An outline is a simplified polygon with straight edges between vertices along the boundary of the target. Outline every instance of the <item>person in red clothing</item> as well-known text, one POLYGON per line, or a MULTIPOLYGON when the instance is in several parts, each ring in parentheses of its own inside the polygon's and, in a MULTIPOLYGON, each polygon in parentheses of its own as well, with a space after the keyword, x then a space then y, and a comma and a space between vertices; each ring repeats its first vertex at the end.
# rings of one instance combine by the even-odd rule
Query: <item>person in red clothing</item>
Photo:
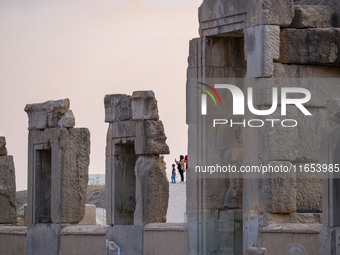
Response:
POLYGON ((184 159, 184 160, 186 164, 186 169, 188 169, 188 155, 186 155, 184 159))

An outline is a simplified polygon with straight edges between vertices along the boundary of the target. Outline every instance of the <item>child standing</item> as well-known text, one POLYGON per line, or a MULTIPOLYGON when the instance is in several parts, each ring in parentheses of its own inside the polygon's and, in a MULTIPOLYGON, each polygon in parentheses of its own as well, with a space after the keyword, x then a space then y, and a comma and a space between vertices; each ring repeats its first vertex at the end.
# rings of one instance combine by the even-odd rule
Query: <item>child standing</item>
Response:
POLYGON ((171 183, 176 183, 176 173, 175 164, 172 164, 172 170, 171 183))

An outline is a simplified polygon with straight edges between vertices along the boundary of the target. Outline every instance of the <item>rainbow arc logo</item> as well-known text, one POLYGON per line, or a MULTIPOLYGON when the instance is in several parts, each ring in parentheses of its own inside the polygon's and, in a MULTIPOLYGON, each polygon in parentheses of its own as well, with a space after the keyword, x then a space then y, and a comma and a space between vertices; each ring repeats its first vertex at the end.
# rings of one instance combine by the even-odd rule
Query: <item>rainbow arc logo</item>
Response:
POLYGON ((198 87, 196 87, 206 93, 206 94, 202 94, 202 107, 201 111, 202 115, 206 115, 207 113, 207 93, 212 99, 214 103, 216 107, 217 106, 217 102, 214 96, 215 95, 218 99, 221 106, 223 105, 220 96, 214 88, 208 84, 201 82, 197 82, 197 84, 199 84, 207 88, 198 87), (209 89, 213 92, 211 92, 207 89, 209 89))
MULTIPOLYGON (((222 101, 219 95, 215 89, 211 86, 208 84, 200 82, 197 82, 197 83, 210 89, 217 97, 222 107, 222 101)), ((211 92, 206 89, 200 87, 196 87, 199 89, 203 91, 209 95, 211 97, 215 104, 216 107, 217 105, 217 103, 215 98, 212 94, 211 92)))

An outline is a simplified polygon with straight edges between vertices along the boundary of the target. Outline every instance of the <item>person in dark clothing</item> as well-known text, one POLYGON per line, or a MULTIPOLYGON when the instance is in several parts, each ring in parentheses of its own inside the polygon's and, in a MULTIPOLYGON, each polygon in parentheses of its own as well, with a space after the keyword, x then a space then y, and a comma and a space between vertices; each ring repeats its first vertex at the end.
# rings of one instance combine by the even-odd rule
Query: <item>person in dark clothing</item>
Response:
POLYGON ((179 171, 181 178, 181 182, 184 182, 184 178, 185 166, 184 156, 182 155, 180 155, 180 159, 178 162, 175 158, 175 161, 177 165, 177 167, 179 171))

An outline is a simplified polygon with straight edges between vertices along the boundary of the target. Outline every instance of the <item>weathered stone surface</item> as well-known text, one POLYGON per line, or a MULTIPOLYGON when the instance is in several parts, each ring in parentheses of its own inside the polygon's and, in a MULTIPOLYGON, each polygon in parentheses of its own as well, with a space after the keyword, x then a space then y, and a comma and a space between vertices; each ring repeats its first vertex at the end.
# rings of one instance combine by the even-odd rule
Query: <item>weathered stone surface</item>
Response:
POLYGON ((119 122, 114 122, 112 128, 112 138, 118 138, 131 137, 135 137, 136 135, 136 123, 133 121, 123 121, 119 122))
MULTIPOLYGON (((202 67, 211 68, 211 70, 218 69, 222 66, 222 70, 226 68, 241 68, 245 69, 246 65, 244 58, 245 58, 244 49, 244 44, 243 39, 239 38, 226 38, 210 37, 203 40, 203 47, 205 51, 205 58, 201 60, 202 62, 197 63, 197 65, 202 67), (230 53, 232 52, 239 57, 236 57, 230 53)), ((241 77, 243 78, 245 76, 215 76, 211 75, 212 71, 207 71, 210 73, 209 78, 219 78, 224 77, 228 78, 241 77)), ((198 56, 198 61, 200 59, 198 56)))
POLYGON ((242 195, 243 180, 238 178, 229 178, 229 186, 225 195, 224 202, 224 207, 227 208, 231 208, 235 209, 238 208, 242 208, 242 195))
MULTIPOLYGON (((337 51, 339 39, 333 29, 326 38, 318 29, 303 29, 311 27, 329 27, 331 17, 335 19, 329 7, 321 6, 297 7, 297 11, 302 9, 301 17, 297 15, 293 25, 301 28, 295 33, 302 38, 290 37, 285 42, 288 46, 282 49, 289 52, 291 58, 301 58, 296 63, 288 61, 284 62, 280 60, 280 54, 286 54, 280 47, 280 37, 287 27, 292 23, 294 14, 294 1, 254 1, 250 0, 232 1, 204 0, 199 12, 200 30, 201 38, 191 41, 190 46, 187 91, 187 122, 189 126, 189 158, 192 166, 205 165, 218 162, 229 163, 227 150, 236 147, 232 142, 238 138, 244 141, 239 145, 245 151, 243 160, 255 165, 276 161, 286 161, 285 164, 296 164, 319 162, 321 134, 327 122, 325 107, 327 99, 340 95, 338 89, 324 84, 330 81, 314 82, 315 78, 340 77, 337 51), (210 120, 214 118, 231 118, 229 101, 221 91, 224 115, 217 110, 212 112, 212 103, 208 104, 208 115, 200 117, 200 95, 192 89, 190 81, 197 79, 208 80, 212 78, 233 77, 229 71, 237 67, 235 62, 229 65, 229 59, 239 60, 240 54, 227 46, 228 37, 241 37, 244 30, 245 53, 247 61, 247 78, 272 77, 295 78, 312 81, 305 87, 305 83, 289 83, 288 79, 274 87, 303 87, 311 91, 312 99, 305 105, 313 116, 306 116, 294 106, 287 109, 287 116, 280 115, 280 105, 275 114, 264 118, 277 119, 296 119, 299 126, 292 128, 281 128, 280 122, 274 127, 234 129, 226 128, 225 134, 217 128, 212 129, 210 120), (308 53, 300 57, 298 51, 308 53)), ((253 246, 253 254, 266 253, 260 247, 265 247, 268 254, 282 253, 287 245, 293 240, 308 248, 308 254, 318 253, 317 233, 303 234, 305 224, 322 223, 322 213, 318 209, 320 204, 319 179, 309 177, 296 179, 292 176, 291 179, 280 178, 255 180, 251 178, 243 179, 243 252, 253 246), (275 224, 301 223, 301 229, 293 229, 299 237, 294 233, 278 233, 272 238, 265 237, 261 230, 269 222, 275 224), (302 191, 305 185, 306 191, 302 191)), ((227 231, 232 228, 224 212, 232 202, 225 203, 225 192, 230 186, 227 180, 198 179, 190 168, 188 174, 187 206, 189 235, 192 255, 198 253, 195 247, 200 247, 196 237, 201 235, 197 222, 200 217, 199 209, 203 209, 204 234, 206 238, 205 252, 211 254, 219 253, 220 249, 218 236, 219 226, 227 231)), ((256 109, 267 109, 271 102, 271 87, 266 87, 254 97, 258 103, 256 109)), ((317 0, 318 4, 334 4, 334 0, 317 0)), ((335 110, 332 122, 338 122, 338 117, 335 110)), ((246 113, 244 119, 256 117, 246 113)), ((226 249, 223 254, 233 253, 226 249)), ((327 158, 340 154, 335 152, 327 158)), ((307 3, 315 0, 302 0, 307 3)), ((335 14, 337 9, 332 7, 335 14)))
MULTIPOLYGON (((188 70, 192 69, 197 70, 196 68, 200 67, 202 63, 201 60, 201 50, 200 52, 201 46, 201 38, 196 38, 189 41, 189 47, 188 66, 188 70)), ((189 78, 197 78, 197 76, 192 76, 194 75, 187 77, 189 78)))
POLYGON ((160 154, 169 154, 169 148, 166 143, 166 138, 163 125, 161 121, 146 120, 144 121, 140 121, 136 122, 136 130, 135 147, 135 151, 137 155, 144 155, 149 154, 147 155, 153 154, 151 155, 160 154))
POLYGON ((174 255, 172 254, 181 255, 186 255, 190 254, 189 249, 189 244, 187 228, 187 223, 152 223, 144 226, 143 231, 143 254, 151 254, 174 255), (169 245, 173 248, 168 249, 169 245))
POLYGON ((247 255, 266 255, 268 254, 266 249, 265 248, 261 248, 253 247, 252 248, 248 248, 246 252, 247 255))
POLYGON ((41 129, 57 127, 59 121, 62 116, 69 108, 70 104, 69 99, 64 99, 60 100, 54 101, 51 100, 43 103, 35 104, 26 104, 25 111, 27 112, 29 120, 29 125, 28 129, 30 130, 37 129, 41 129))
POLYGON ((329 124, 332 126, 335 126, 340 125, 340 99, 337 98, 337 99, 328 100, 327 103, 327 112, 329 124))
MULTIPOLYGON (((288 105, 287 110, 287 117, 290 119, 294 119, 298 122, 298 126, 295 128, 286 128, 281 126, 280 124, 273 129, 269 124, 262 130, 264 137, 262 146, 258 153, 266 160, 271 161, 308 162, 318 162, 320 155, 320 150, 321 134, 326 120, 326 116, 325 112, 319 111, 314 111, 310 109, 312 116, 306 116, 296 108, 288 105), (313 134, 313 139, 310 139, 310 134, 313 134), (283 143, 286 146, 282 146, 283 143)), ((280 111, 270 115, 270 119, 281 119, 280 111)), ((288 124, 288 122, 284 124, 292 125, 292 123, 288 124)))
MULTIPOLYGON (((333 78, 340 77, 340 71, 338 67, 334 66, 323 66, 301 65, 295 65, 275 63, 274 66, 274 77, 281 78, 333 78)), ((323 104, 325 105, 325 101, 323 104)))
POLYGON ((91 204, 86 204, 85 207, 85 212, 84 217, 79 223, 79 225, 96 225, 96 206, 91 204))
POLYGON ((72 110, 67 110, 60 119, 58 123, 58 127, 65 128, 73 128, 75 125, 75 118, 73 114, 72 110))
POLYGON ((153 91, 134 91, 132 97, 125 95, 109 95, 105 97, 106 121, 110 122, 107 135, 106 158, 106 203, 107 223, 114 225, 143 225, 150 222, 165 222, 168 199, 168 181, 166 178, 163 164, 158 165, 160 161, 159 154, 169 154, 169 149, 165 142, 166 138, 162 122, 158 120, 158 114, 157 103, 153 91), (158 191, 162 203, 155 202, 155 192, 158 191), (146 157, 146 164, 142 159, 138 159, 139 155, 151 155, 146 157), (164 185, 167 185, 167 193, 164 194, 164 185), (130 111, 130 113, 123 112, 123 109, 130 111))
MULTIPOLYGON (((269 109, 273 104, 273 92, 275 87, 280 92, 281 88, 297 87, 307 89, 311 94, 311 99, 307 102, 303 103, 303 106, 307 108, 325 108, 327 104, 328 99, 340 94, 340 88, 338 85, 338 79, 332 78, 328 79, 326 74, 324 78, 318 78, 324 73, 326 68, 321 68, 317 67, 313 68, 306 68, 296 66, 288 67, 288 65, 276 64, 274 76, 278 75, 280 77, 274 77, 270 79, 267 78, 252 80, 256 82, 248 82, 247 84, 253 88, 253 104, 256 105, 256 109, 262 110, 262 108, 269 109), (300 74, 302 78, 294 78, 300 74), (281 71, 277 69, 283 67, 281 71), (281 78, 281 73, 283 77, 281 78)), ((334 71, 335 75, 340 75, 340 69, 334 71)), ((294 95, 289 92, 287 98, 292 98, 294 95)), ((332 67, 331 70, 327 72, 329 76, 332 75, 332 67)), ((301 97, 305 97, 305 94, 301 93, 301 97)), ((278 104, 280 104, 280 99, 278 99, 278 104)))
POLYGON ((301 173, 297 174, 296 185, 296 211, 303 213, 322 213, 322 181, 318 178, 317 178, 316 174, 308 173, 301 173))
POLYGON ((60 128, 49 128, 44 130, 30 130, 29 135, 28 164, 28 183, 31 184, 28 188, 28 215, 27 219, 29 225, 36 223, 77 223, 83 218, 85 211, 86 194, 88 179, 88 171, 90 148, 90 134, 87 128, 72 128, 68 129, 60 128), (31 208, 35 204, 36 208, 31 208), (39 206, 36 205, 40 202, 39 206))
POLYGON ((298 5, 294 8, 295 10, 295 15, 293 21, 290 26, 292 28, 321 28, 332 27, 332 19, 333 11, 330 5, 298 5))
POLYGON ((204 0, 202 4, 199 8, 199 14, 198 12, 199 20, 200 22, 204 22, 206 21, 219 19, 219 18, 231 16, 240 13, 244 13, 245 11, 245 5, 246 1, 245 0, 235 1, 231 1, 230 0, 228 4, 223 4, 223 2, 219 1, 208 0, 204 0))
MULTIPOLYGON (((242 254, 243 249, 242 242, 242 235, 243 231, 242 226, 242 215, 243 217, 242 211, 220 210, 218 214, 218 220, 215 221, 215 226, 212 227, 217 229, 217 234, 218 248, 219 254, 242 254)), ((214 239, 216 236, 210 236, 210 238, 214 239)), ((210 240, 213 242, 214 240, 210 240)))
POLYGON ((338 0, 299 0, 297 1, 295 0, 295 5, 327 5, 331 6, 332 10, 333 10, 332 17, 333 24, 331 24, 335 27, 339 27, 340 25, 340 4, 338 0))
POLYGON ((327 28, 305 29, 295 29, 289 28, 283 30, 280 35, 280 58, 279 62, 283 63, 298 64, 307 64, 330 65, 340 65, 340 56, 339 52, 340 46, 340 28, 327 28))
MULTIPOLYGON (((294 175, 286 176, 289 174, 281 174, 273 173, 270 178, 263 180, 264 184, 263 186, 264 190, 263 191, 264 195, 263 200, 265 204, 265 211, 272 213, 291 213, 296 211, 296 198, 297 194, 296 189, 296 180, 294 175)), ((268 163, 273 167, 278 166, 286 166, 290 167, 291 163, 282 161, 280 162, 276 161, 273 161, 268 163)))
POLYGON ((106 184, 109 203, 107 205, 107 213, 109 214, 109 218, 107 218, 109 224, 120 225, 134 225, 134 216, 136 201, 136 184, 135 167, 137 156, 134 150, 134 146, 133 142, 125 143, 119 139, 112 139, 112 153, 116 156, 107 158, 107 165, 106 173, 109 178, 106 184))
POLYGON ((245 29, 245 48, 247 63, 247 78, 262 77, 269 77, 273 75, 273 60, 279 58, 280 42, 280 26, 257 26, 255 27, 250 27, 245 29))
POLYGON ((132 115, 131 110, 131 103, 132 99, 131 96, 126 95, 122 94, 113 94, 111 95, 106 95, 104 99, 105 111, 105 122, 110 122, 121 121, 130 120, 132 115))
POLYGON ((0 224, 9 224, 16 223, 16 193, 15 176, 15 172, 13 158, 12 156, 0 156, 0 224))
POLYGON ((319 237, 320 229, 320 225, 316 226, 310 226, 306 224, 293 224, 286 226, 271 226, 263 230, 262 237, 262 244, 267 250, 267 254, 276 254, 279 250, 281 255, 300 255, 323 254, 325 255, 330 253, 318 253, 319 237), (276 230, 281 232, 275 232, 276 230))
POLYGON ((293 0, 230 0, 226 2, 210 0, 204 0, 199 9, 199 17, 200 27, 199 31, 201 36, 226 35, 226 34, 233 37, 241 37, 242 35, 241 31, 247 27, 262 25, 270 25, 287 26, 291 23, 294 16, 294 4, 293 0))
POLYGON ((229 4, 224 4, 222 1, 204 0, 202 4, 199 9, 198 18, 199 16, 200 27, 199 32, 201 36, 209 36, 231 32, 239 31, 245 27, 246 15, 246 9, 245 0, 233 1, 229 1, 229 4))
POLYGON ((106 255, 114 255, 118 254, 118 246, 120 249, 120 254, 123 255, 138 254, 143 254, 143 226, 123 225, 116 225, 109 227, 106 238, 107 249, 106 250, 106 255))
POLYGON ((3 156, 7 155, 6 141, 5 137, 1 137, 0 135, 0 156, 3 156))
POLYGON ((61 225, 57 224, 38 224, 33 228, 29 228, 27 235, 27 255, 55 255, 59 253, 60 239, 60 235, 61 225))
POLYGON ((338 0, 294 0, 294 4, 297 5, 326 5, 334 3, 334 2, 338 0))
MULTIPOLYGON (((327 173, 326 178, 322 180, 322 184, 323 192, 322 191, 324 217, 323 224, 323 229, 320 238, 320 254, 329 254, 336 253, 339 246, 338 242, 339 238, 339 218, 338 216, 340 212, 339 204, 340 200, 339 191, 340 184, 339 173, 327 173)), ((340 102, 339 98, 327 100, 327 109, 329 125, 324 131, 322 139, 321 148, 322 151, 320 163, 325 164, 339 164, 340 160, 339 156, 340 150, 340 124, 339 120, 340 108, 340 102)))
MULTIPOLYGON (((61 130, 59 138, 60 140, 59 148, 61 149, 64 156, 59 169, 64 174, 54 183, 56 192, 60 187, 60 191, 54 194, 61 194, 54 205, 52 203, 52 220, 56 223, 77 223, 84 217, 88 179, 88 171, 90 151, 90 133, 88 129, 84 128, 76 128, 78 129, 61 130)), ((58 171, 58 167, 51 170, 58 171)))
POLYGON ((262 222, 262 226, 267 226, 273 224, 298 224, 296 223, 304 224, 302 223, 309 224, 321 224, 322 222, 323 217, 322 213, 298 213, 280 214, 264 213, 261 220, 262 222))
MULTIPOLYGON (((190 44, 190 54, 194 54, 188 58, 189 67, 188 72, 188 78, 197 79, 199 74, 211 78, 241 78, 245 77, 246 69, 246 65, 244 49, 244 42, 243 38, 215 37, 204 37, 198 40, 192 40, 190 44)), ((195 84, 188 84, 187 89, 197 89, 195 84)))
POLYGON ((134 149, 133 147, 135 139, 134 137, 129 137, 127 138, 116 138, 111 140, 111 148, 109 152, 110 153, 109 155, 117 156, 119 155, 123 155, 123 154, 128 152, 129 153, 133 151, 134 154, 134 149), (126 150, 127 147, 131 147, 132 148, 127 151, 126 150))
POLYGON ((157 120, 159 119, 158 112, 157 101, 156 99, 153 91, 134 91, 132 95, 132 119, 135 120, 146 119, 153 120, 157 120))
POLYGON ((27 242, 27 254, 32 255, 54 255, 59 254, 60 244, 60 236, 61 224, 71 224, 80 222, 83 218, 85 213, 85 207, 88 179, 88 172, 90 148, 90 134, 88 129, 84 128, 73 128, 75 122, 73 114, 69 107, 70 101, 67 99, 55 101, 49 101, 39 104, 26 105, 25 110, 28 114, 29 120, 28 151, 28 178, 27 207, 25 214, 25 220, 28 227, 27 242))
MULTIPOLYGON (((291 23, 294 16, 294 5, 293 0, 263 0, 262 6, 258 1, 254 0, 252 4, 256 4, 258 9, 264 8, 261 12, 262 16, 262 19, 260 24, 269 25, 278 25, 282 27, 287 26, 291 23)), ((252 19, 256 14, 251 12, 252 9, 253 11, 253 6, 248 6, 249 12, 252 14, 248 16, 253 16, 249 19, 252 19)))
POLYGON ((165 223, 168 205, 169 191, 169 183, 164 170, 164 167, 159 156, 149 155, 151 156, 139 156, 136 162, 135 168, 136 180, 136 205, 134 223, 136 225, 144 225, 150 223, 165 223))

